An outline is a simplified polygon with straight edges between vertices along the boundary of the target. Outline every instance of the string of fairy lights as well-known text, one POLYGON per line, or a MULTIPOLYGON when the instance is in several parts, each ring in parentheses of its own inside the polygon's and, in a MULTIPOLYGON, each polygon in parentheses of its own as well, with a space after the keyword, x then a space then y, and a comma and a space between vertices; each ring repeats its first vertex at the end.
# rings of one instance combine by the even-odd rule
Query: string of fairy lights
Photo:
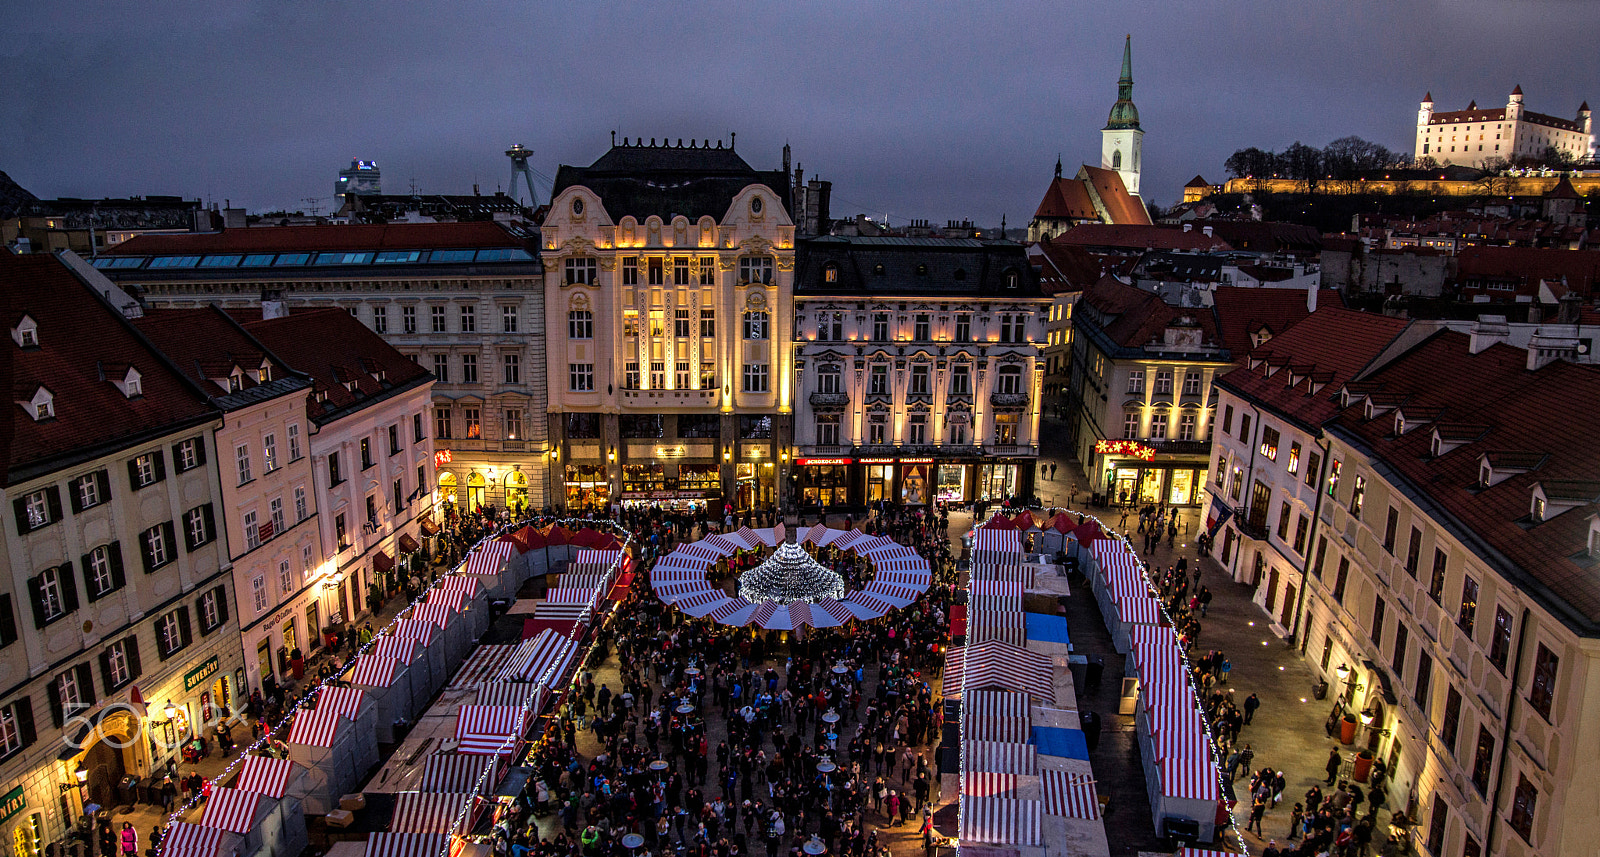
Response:
MULTIPOLYGON (((509 523, 487 534, 474 545, 451 570, 422 591, 400 611, 346 662, 347 666, 354 664, 381 640, 393 635, 397 623, 426 601, 448 576, 461 572, 473 555, 491 542, 534 522, 620 531, 622 546, 591 598, 583 616, 592 616, 594 607, 603 596, 634 539, 632 534, 612 521, 600 519, 539 517, 533 519, 509 523)), ((333 686, 345 670, 340 670, 309 689, 287 709, 277 723, 264 730, 261 736, 240 752, 211 782, 221 782, 230 777, 252 753, 259 752, 271 744, 276 734, 289 724, 297 713, 311 704, 324 688, 333 686)), ((498 755, 513 750, 521 737, 520 729, 504 741, 480 774, 473 790, 474 795, 481 793, 495 768, 498 755)), ((168 826, 181 822, 182 818, 206 798, 202 789, 166 817, 168 826)), ((518 722, 526 723, 529 713, 547 697, 535 691, 523 704, 518 722)), ((454 831, 461 827, 477 798, 464 803, 450 829, 454 831)), ((564 663, 559 661, 547 668, 535 684, 548 688, 554 671, 564 663)), ((155 850, 155 857, 163 857, 171 837, 164 837, 155 850)), ((449 836, 439 857, 449 857, 449 836)), ((574 682, 581 671, 574 670, 574 682)), ((583 656, 576 658, 581 666, 583 656)))
MULTIPOLYGON (((1222 780, 1222 770, 1216 737, 1216 727, 1206 711, 1194 682, 1194 668, 1183 645, 1173 643, 1184 669, 1185 683, 1189 698, 1206 729, 1207 740, 1212 750, 1212 765, 1219 788, 1222 780)), ((1160 591, 1151 578, 1147 564, 1142 561, 1125 535, 1117 532, 1094 515, 1083 515, 1087 519, 1095 522, 1102 532, 1108 534, 1128 553, 1134 557, 1135 567, 1148 591, 1160 591)), ((1163 599, 1154 598, 1161 616, 1176 632, 1177 624, 1163 599)), ((1236 808, 1238 804, 1237 799, 1228 810, 1233 828, 1237 831, 1243 830, 1236 808)), ((1242 835, 1238 835, 1236 843, 1246 857, 1250 854, 1249 847, 1242 835)))

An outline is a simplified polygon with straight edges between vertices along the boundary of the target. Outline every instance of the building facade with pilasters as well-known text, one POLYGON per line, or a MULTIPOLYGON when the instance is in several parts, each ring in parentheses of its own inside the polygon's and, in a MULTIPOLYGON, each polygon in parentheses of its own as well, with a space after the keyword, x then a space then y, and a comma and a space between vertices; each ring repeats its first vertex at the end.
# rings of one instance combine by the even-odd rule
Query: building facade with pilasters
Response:
POLYGON ((802 513, 892 504, 927 507, 933 503, 998 502, 1034 494, 1048 297, 1042 294, 1024 245, 1002 240, 877 238, 824 236, 802 241, 795 283, 795 389, 799 406, 795 426, 794 499, 802 513))
POLYGON ((792 415, 791 293, 795 262, 795 227, 789 216, 789 187, 784 171, 756 171, 721 141, 649 145, 624 140, 588 167, 561 166, 557 174, 550 211, 541 227, 549 344, 551 459, 557 502, 572 511, 635 501, 751 510, 778 504, 792 415))

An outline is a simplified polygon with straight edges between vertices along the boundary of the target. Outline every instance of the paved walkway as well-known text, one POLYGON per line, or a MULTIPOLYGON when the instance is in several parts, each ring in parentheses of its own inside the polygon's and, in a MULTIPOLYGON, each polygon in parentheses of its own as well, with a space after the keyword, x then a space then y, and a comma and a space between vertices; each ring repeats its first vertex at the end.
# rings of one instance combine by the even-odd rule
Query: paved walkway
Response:
MULTIPOLYGON (((1280 805, 1268 812, 1263 824, 1264 837, 1242 833, 1248 847, 1258 854, 1270 839, 1286 843, 1290 811, 1312 785, 1323 783, 1330 748, 1339 748, 1347 758, 1352 750, 1326 738, 1323 725, 1333 702, 1315 700, 1310 689, 1317 679, 1292 645, 1272 632, 1269 617, 1251 601, 1251 587, 1232 582, 1219 564, 1199 552, 1193 541, 1203 524, 1200 508, 1180 511, 1180 532, 1173 549, 1162 544, 1146 561, 1164 569, 1185 556, 1202 570, 1201 581, 1214 595, 1196 644, 1199 651, 1222 650, 1232 663, 1230 681, 1238 705, 1253 692, 1263 703, 1238 740, 1255 750, 1253 767, 1283 769, 1288 782, 1280 805)), ((1105 655, 1105 678, 1098 692, 1080 691, 1080 709, 1101 713, 1104 727, 1099 746, 1091 755, 1102 792, 1113 801, 1106 825, 1112 855, 1132 855, 1140 851, 1170 851, 1173 844, 1156 837, 1131 718, 1116 714, 1125 658, 1115 653, 1091 592, 1077 590, 1066 607, 1077 653, 1105 655)), ((1055 478, 1040 480, 1038 492, 1046 502, 1066 507, 1074 484, 1078 489, 1079 511, 1094 515, 1115 528, 1121 519, 1120 510, 1087 507, 1089 483, 1077 461, 1068 459, 1065 425, 1046 419, 1041 462, 1056 465, 1055 478)), ((1241 771, 1237 787, 1242 797, 1247 787, 1247 775, 1241 771)), ((1246 798, 1238 818, 1241 826, 1249 815, 1246 798)), ((1238 832, 1227 832, 1230 847, 1237 848, 1238 832)))

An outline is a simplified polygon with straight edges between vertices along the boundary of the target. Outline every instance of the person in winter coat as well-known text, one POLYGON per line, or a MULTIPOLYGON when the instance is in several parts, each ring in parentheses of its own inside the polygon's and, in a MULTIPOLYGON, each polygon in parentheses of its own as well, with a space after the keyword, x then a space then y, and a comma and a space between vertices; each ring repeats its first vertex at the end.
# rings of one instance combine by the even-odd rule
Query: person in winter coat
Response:
POLYGON ((124 857, 132 857, 137 854, 139 842, 138 834, 131 822, 124 822, 120 832, 120 839, 121 851, 124 857))

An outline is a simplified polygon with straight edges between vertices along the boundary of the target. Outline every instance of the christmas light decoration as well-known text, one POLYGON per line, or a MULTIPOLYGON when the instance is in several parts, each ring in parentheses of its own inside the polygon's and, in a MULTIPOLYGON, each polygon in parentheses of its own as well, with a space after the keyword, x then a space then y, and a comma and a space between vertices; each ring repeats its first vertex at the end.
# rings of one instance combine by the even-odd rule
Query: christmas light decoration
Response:
MULTIPOLYGON (((607 529, 619 534, 622 546, 617 559, 611 564, 583 614, 584 621, 588 620, 599 600, 607 593, 629 547, 636 539, 615 521, 590 519, 538 517, 505 525, 486 535, 463 555, 462 559, 449 574, 461 573, 472 553, 489 542, 529 524, 550 524, 607 529)), ((325 687, 333 686, 347 670, 342 670, 310 688, 286 710, 279 722, 264 730, 262 736, 239 753, 211 782, 220 783, 230 777, 249 755, 264 749, 275 740, 273 736, 290 724, 292 717, 302 709, 312 705, 317 694, 325 687)), ((391 636, 398 620, 405 618, 433 592, 448 575, 442 575, 402 609, 343 665, 349 668, 382 639, 391 636)), ((179 821, 205 798, 203 790, 185 802, 167 817, 167 826, 179 821)), ((493 762, 500 753, 491 754, 476 783, 475 792, 481 792, 496 767, 493 762)), ((593 646, 593 642, 574 662, 578 667, 567 689, 572 690, 593 646)), ((461 828, 476 799, 463 804, 452 826, 452 831, 461 828)), ((522 717, 526 719, 542 696, 534 692, 522 705, 522 717)), ((548 688, 555 678, 553 665, 535 682, 548 688)), ((502 743, 500 750, 509 752, 520 738, 520 734, 513 734, 502 743)), ((155 852, 155 857, 163 857, 168 840, 164 839, 155 852)), ((437 857, 450 857, 452 837, 437 857)))
POLYGON ((846 593, 843 577, 819 563, 797 544, 786 543, 779 546, 773 554, 759 565, 741 574, 739 578, 738 590, 740 597, 753 603, 770 602, 786 605, 797 602, 815 603, 824 598, 842 599, 846 593))

